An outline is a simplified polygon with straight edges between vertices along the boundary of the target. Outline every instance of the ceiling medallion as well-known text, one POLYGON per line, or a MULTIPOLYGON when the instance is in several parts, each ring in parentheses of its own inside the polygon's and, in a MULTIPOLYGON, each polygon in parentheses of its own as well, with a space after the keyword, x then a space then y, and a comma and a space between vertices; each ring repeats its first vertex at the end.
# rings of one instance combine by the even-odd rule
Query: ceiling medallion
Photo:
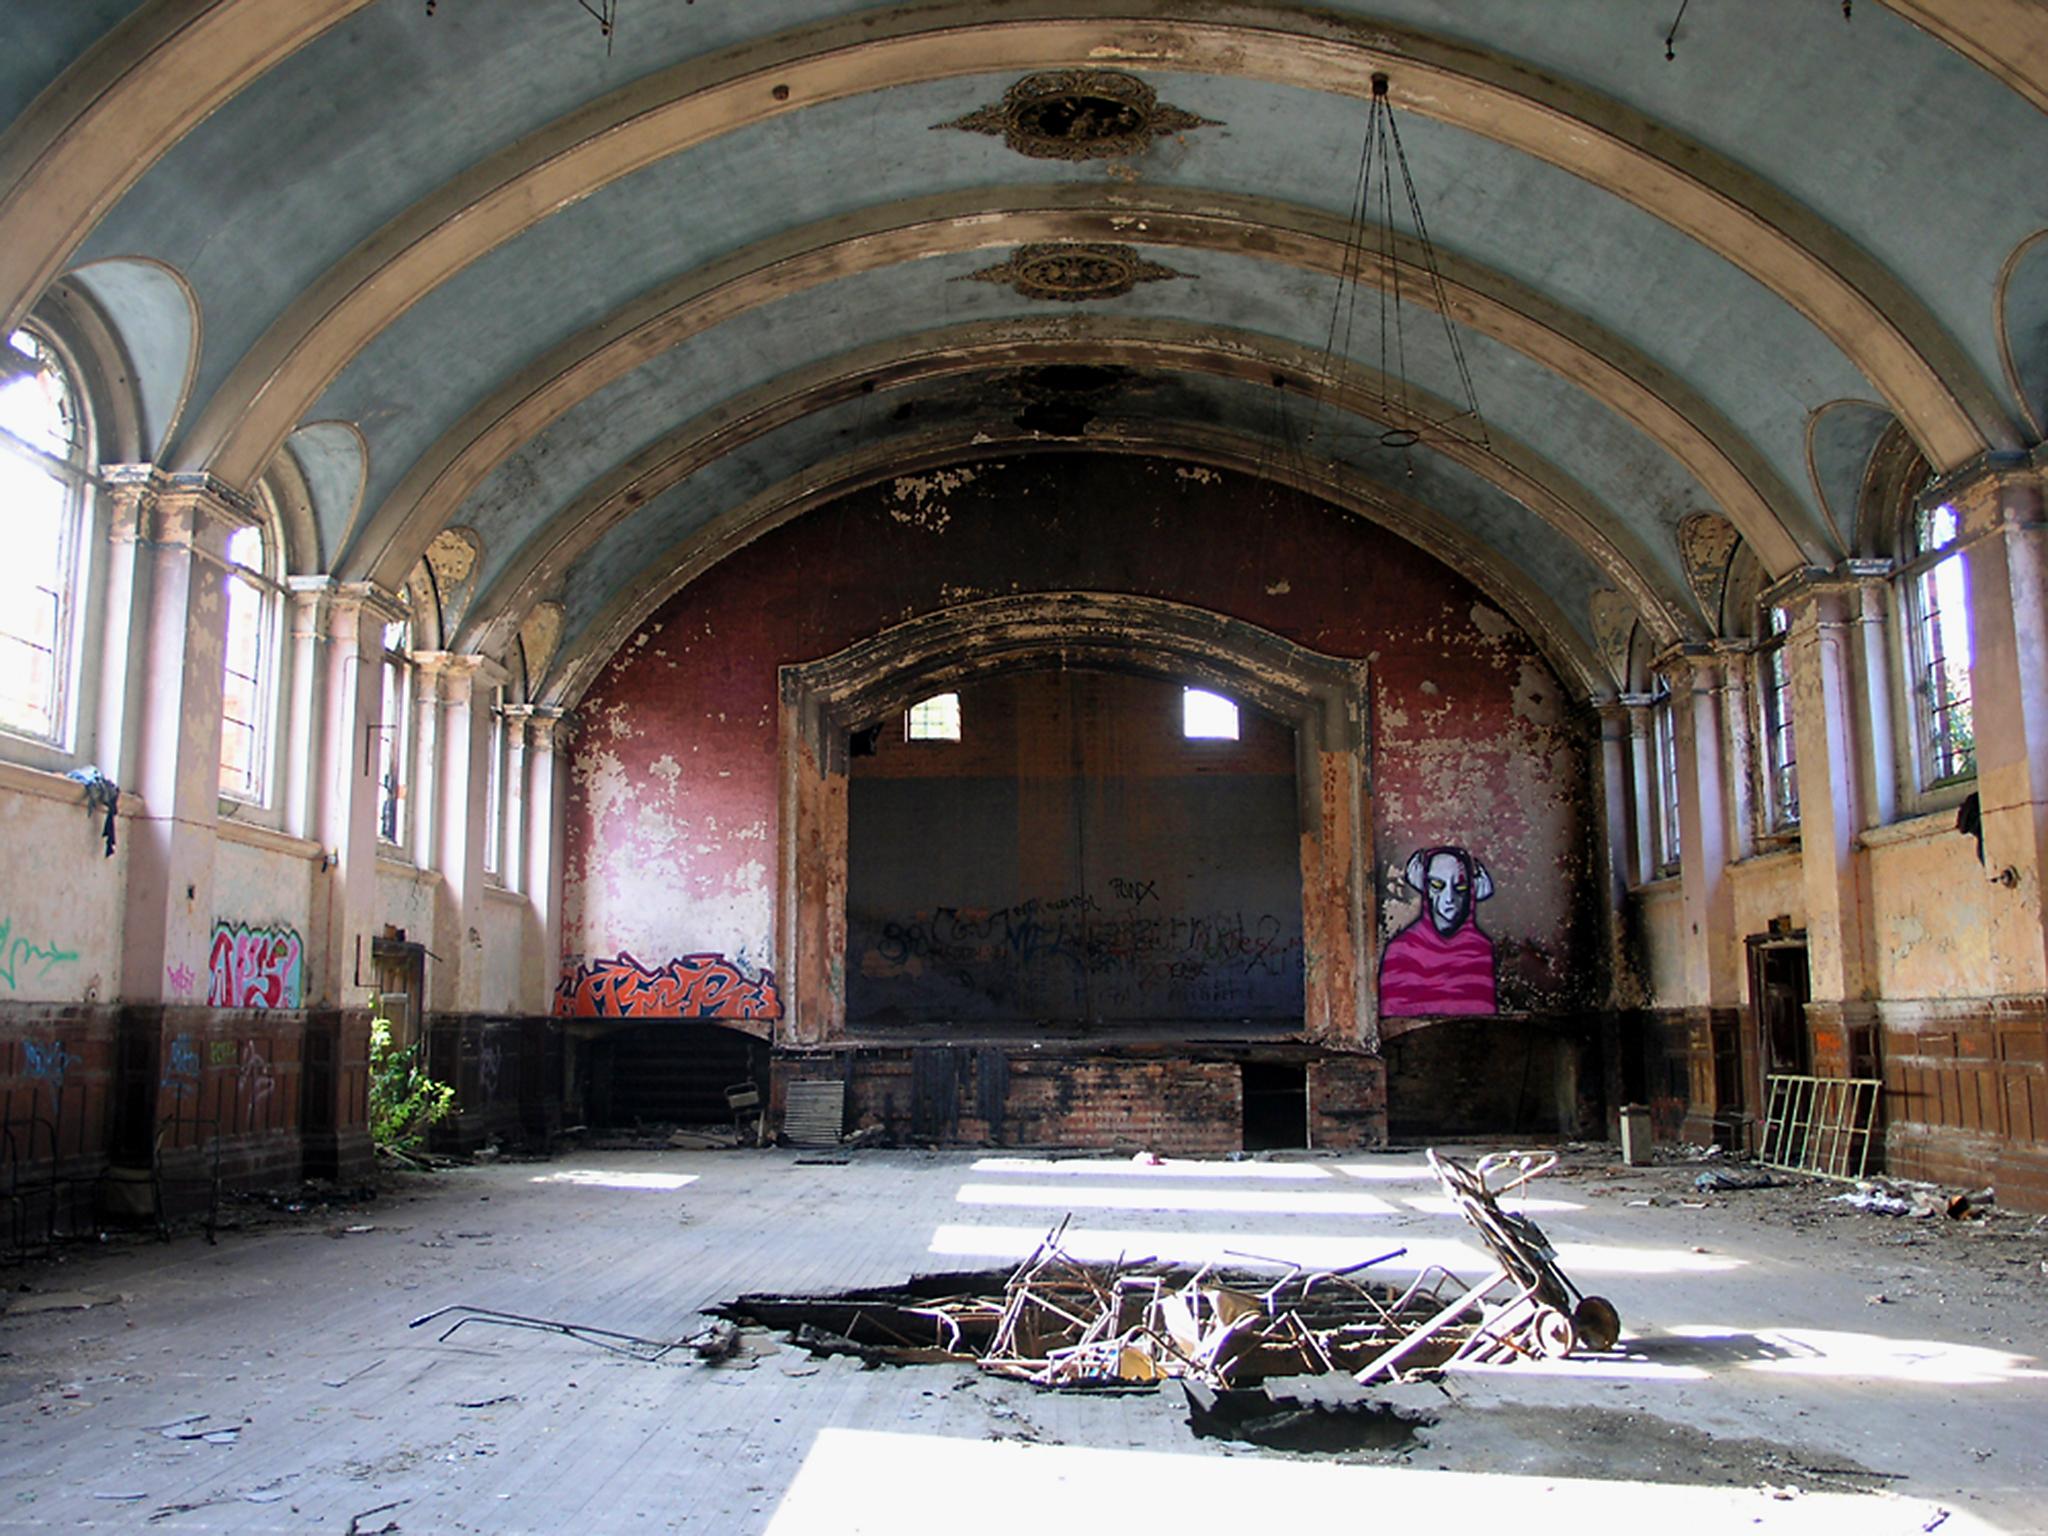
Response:
POLYGON ((966 274, 971 280, 1005 284, 1025 298, 1066 302, 1079 302, 1115 298, 1131 292, 1137 284, 1185 277, 1184 273, 1141 257, 1133 247, 1117 243, 1050 242, 1020 245, 1005 262, 966 274))
POLYGON ((1033 158, 1067 160, 1123 158, 1144 153, 1158 137, 1217 123, 1159 102, 1153 89, 1136 76, 1117 71, 1080 69, 1045 72, 1029 76, 1010 87, 1000 102, 937 127, 1001 136, 1011 150, 1033 158))

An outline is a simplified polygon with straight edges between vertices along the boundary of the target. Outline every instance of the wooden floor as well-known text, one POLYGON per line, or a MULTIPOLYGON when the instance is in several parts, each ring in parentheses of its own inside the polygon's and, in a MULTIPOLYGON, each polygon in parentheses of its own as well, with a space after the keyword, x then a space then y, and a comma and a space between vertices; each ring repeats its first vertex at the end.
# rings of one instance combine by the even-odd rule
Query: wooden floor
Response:
POLYGON ((750 1289, 825 1290, 1013 1259, 1067 1214, 1076 1251, 1202 1258, 1238 1251, 1327 1265, 1408 1247, 1395 1269, 1437 1259, 1474 1276, 1486 1265, 1414 1156, 1318 1157, 1144 1168, 1119 1160, 1046 1164, 1007 1155, 858 1152, 841 1164, 773 1152, 589 1152, 548 1163, 496 1164, 408 1182, 375 1203, 164 1246, 126 1242, 0 1272, 0 1528, 210 1531, 960 1533, 1276 1529, 1558 1529, 1947 1531, 2048 1530, 2047 1236, 2032 1220, 1915 1223, 1829 1207, 1826 1186, 1716 1197, 1690 1209, 1692 1167, 1624 1173, 1590 1153, 1541 1183, 1533 1210, 1581 1287, 1613 1298, 1629 1330, 1618 1358, 1467 1374, 1400 1394, 1437 1418, 1409 1447, 1301 1457, 1191 1436, 1177 1387, 1135 1399, 1046 1395, 950 1366, 867 1370, 753 1333, 734 1363, 639 1363, 560 1336, 469 1326, 444 1343, 409 1319, 463 1303, 668 1339, 697 1329, 699 1309, 750 1289))

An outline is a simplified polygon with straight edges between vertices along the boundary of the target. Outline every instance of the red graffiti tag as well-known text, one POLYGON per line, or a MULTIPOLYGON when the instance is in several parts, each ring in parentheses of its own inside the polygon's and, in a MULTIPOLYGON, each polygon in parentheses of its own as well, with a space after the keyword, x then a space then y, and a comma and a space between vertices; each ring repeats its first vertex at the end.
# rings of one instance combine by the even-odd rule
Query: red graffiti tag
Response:
POLYGON ((209 1007, 278 1008, 299 1006, 302 999, 302 946, 298 933, 288 928, 259 930, 219 923, 215 927, 210 956, 209 1007))
POLYGON ((566 969, 557 988, 556 1015, 580 1017, 673 1017, 747 1019, 773 1019, 781 1017, 781 1006, 772 971, 764 971, 752 981, 738 967, 717 953, 682 956, 655 970, 645 967, 624 952, 615 959, 587 961, 566 969))

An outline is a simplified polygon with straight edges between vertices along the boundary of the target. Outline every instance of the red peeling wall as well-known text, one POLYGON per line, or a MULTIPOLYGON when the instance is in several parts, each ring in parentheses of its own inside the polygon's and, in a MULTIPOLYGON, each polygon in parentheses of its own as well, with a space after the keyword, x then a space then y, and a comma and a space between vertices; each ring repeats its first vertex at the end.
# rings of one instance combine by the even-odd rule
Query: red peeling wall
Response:
POLYGON ((564 950, 569 967, 630 956, 645 970, 688 956, 721 956, 753 982, 774 972, 778 666, 830 655, 888 626, 965 601, 1022 591, 1082 590, 1138 593, 1217 611, 1262 626, 1316 651, 1370 661, 1373 686, 1372 774, 1383 937, 1412 921, 1419 906, 1400 873, 1411 851, 1444 844, 1465 846, 1489 869, 1496 892, 1477 915, 1497 949, 1503 1011, 1566 1009, 1593 1001, 1600 972, 1585 733, 1568 718, 1562 686, 1531 640, 1466 581, 1400 538, 1339 510, 1207 468, 1107 456, 1042 454, 883 482, 762 538, 673 598, 622 647, 581 703, 569 794, 564 950))

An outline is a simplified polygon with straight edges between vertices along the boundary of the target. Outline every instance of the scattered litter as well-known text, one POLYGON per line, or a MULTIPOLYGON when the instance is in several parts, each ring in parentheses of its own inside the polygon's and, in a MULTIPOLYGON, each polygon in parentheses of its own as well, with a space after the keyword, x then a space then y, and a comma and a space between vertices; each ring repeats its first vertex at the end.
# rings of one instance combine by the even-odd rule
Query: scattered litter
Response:
POLYGON ((245 1491, 241 1496, 244 1502, 255 1504, 268 1504, 282 1501, 286 1496, 285 1490, 277 1487, 245 1491))
POLYGON ((1925 1219, 1946 1211, 1948 1202, 1941 1192, 1931 1186, 1889 1182, 1863 1181, 1853 1190, 1830 1198, 1830 1203, 1842 1204, 1877 1214, 1925 1219))
POLYGON ((691 1349, 707 1360, 723 1357, 703 1355, 707 1342, 717 1339, 729 1325, 717 1324, 680 1339, 659 1340, 593 1326, 531 1317, 457 1303, 413 1319, 408 1326, 414 1329, 450 1315, 460 1314, 438 1337, 437 1342, 444 1342, 466 1324, 477 1323, 558 1334, 651 1364, 678 1350, 691 1349))
POLYGON ((1714 1192, 1751 1190, 1778 1187, 1789 1185, 1793 1181, 1767 1172, 1740 1169, 1724 1166, 1701 1172, 1694 1180, 1694 1188, 1701 1191, 1714 1192))
POLYGON ((509 1393, 481 1400, 456 1402, 455 1406, 464 1409, 480 1409, 520 1402, 520 1396, 509 1393))
POLYGON ((1866 1298, 1866 1305, 1887 1305, 1892 1304, 1892 1298, 1882 1292, 1869 1294, 1866 1298))
MULTIPOLYGON (((1555 1154, 1495 1153, 1470 1166, 1432 1152, 1429 1159, 1444 1189, 1486 1243, 1498 1267, 1475 1285, 1430 1264, 1404 1289, 1364 1279, 1364 1272, 1406 1254, 1401 1248, 1344 1269, 1314 1271, 1255 1254, 1231 1255, 1247 1265, 1161 1266, 1150 1258, 1087 1265, 1062 1251, 1063 1221, 1015 1271, 927 1276, 905 1285, 818 1296, 745 1295, 715 1312, 729 1319, 789 1329, 794 1342, 816 1354, 852 1355, 867 1364, 970 1360, 986 1372, 1050 1388, 1104 1392, 1153 1390, 1170 1378, 1217 1393, 1236 1391, 1282 1377, 1352 1376, 1361 1384, 1463 1360, 1497 1362, 1611 1348, 1619 1334, 1619 1315, 1603 1298, 1582 1296, 1557 1267, 1554 1252, 1533 1222, 1500 1209, 1497 1200, 1556 1164, 1555 1154)), ((1244 1411, 1256 1419, 1295 1410, 1252 1404, 1244 1411)))
POLYGON ((146 1492, 95 1492, 90 1496, 96 1500, 121 1502, 140 1501, 147 1497, 146 1492))
POLYGON ((1292 1399, 1266 1388, 1216 1390, 1196 1381, 1182 1380, 1190 1427, 1198 1438, 1227 1439, 1287 1452, 1336 1452, 1402 1449, 1414 1444, 1417 1430, 1438 1422, 1434 1416, 1366 1400, 1292 1399))
POLYGON ((851 1159, 841 1156, 823 1156, 821 1157, 800 1157, 793 1160, 793 1166, 847 1166, 851 1159))
POLYGON ((176 1441, 202 1441, 214 1444, 235 1444, 241 1431, 250 1421, 246 1420, 232 1426, 217 1426, 210 1429, 202 1427, 212 1416, 198 1413, 162 1428, 158 1431, 163 1438, 176 1441))
POLYGON ((1626 1205, 1633 1208, 1667 1208, 1706 1209, 1706 1202, 1686 1200, 1675 1196, 1659 1194, 1644 1198, 1627 1201, 1626 1205))
POLYGON ((373 1529, 364 1527, 361 1522, 376 1515, 384 1513, 410 1503, 410 1498, 387 1503, 359 1513, 351 1517, 345 1536, 389 1536, 402 1530, 397 1521, 393 1520, 373 1529))
POLYGON ((343 1387, 373 1371, 385 1361, 383 1356, 355 1371, 343 1376, 324 1378, 323 1385, 336 1389, 343 1387))
POLYGON ((736 1133, 730 1128, 713 1127, 693 1128, 676 1129, 667 1139, 667 1145, 674 1148, 698 1150, 735 1148, 740 1143, 736 1133))
POLYGON ((127 1300, 123 1294, 79 1291, 28 1293, 11 1301, 0 1310, 11 1316, 64 1311, 82 1311, 101 1306, 115 1305, 127 1300))

